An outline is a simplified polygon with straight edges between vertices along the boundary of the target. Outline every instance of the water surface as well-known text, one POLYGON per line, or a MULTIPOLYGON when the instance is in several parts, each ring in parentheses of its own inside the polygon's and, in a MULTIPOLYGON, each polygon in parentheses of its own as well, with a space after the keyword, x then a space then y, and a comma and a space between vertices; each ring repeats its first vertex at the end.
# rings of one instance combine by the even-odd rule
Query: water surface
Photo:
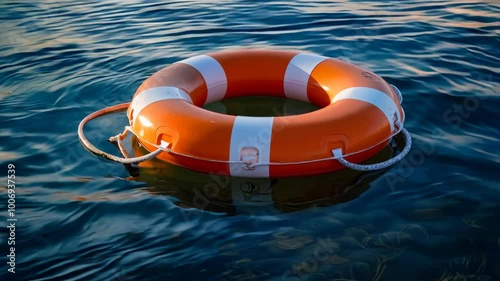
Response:
MULTIPOLYGON (((9 0, 0 2, 2 36, 0 46, 0 165, 5 176, 9 162, 16 165, 16 275, 7 272, 7 231, 2 226, 0 252, 4 256, 0 280, 418 280, 500 280, 500 214, 499 85, 500 7, 497 1, 269 1, 226 0, 222 1, 39 1, 9 0), (139 178, 131 180, 123 166, 98 159, 83 149, 77 139, 76 128, 82 117, 105 106, 129 101, 143 80, 166 65, 199 54, 236 47, 304 50, 348 61, 372 70, 403 91, 407 125, 415 144, 407 159, 384 173, 361 176, 350 173, 280 181, 262 180, 251 197, 235 192, 234 186, 253 191, 256 183, 199 174, 169 166, 164 169, 144 168, 139 178), (215 194, 213 184, 223 187, 215 194)), ((107 138, 121 131, 127 121, 123 114, 114 114, 90 124, 87 136, 98 146, 115 153, 107 138)), ((6 182, 0 184, 2 205, 7 201, 6 182)), ((7 210, 2 206, 0 220, 7 222, 7 210)))

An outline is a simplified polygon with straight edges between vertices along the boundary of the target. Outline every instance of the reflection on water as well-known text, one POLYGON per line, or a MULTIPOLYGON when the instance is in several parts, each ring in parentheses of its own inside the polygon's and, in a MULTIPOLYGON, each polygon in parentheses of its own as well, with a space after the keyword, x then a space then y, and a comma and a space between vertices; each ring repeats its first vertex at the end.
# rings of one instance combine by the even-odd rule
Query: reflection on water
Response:
MULTIPOLYGON (((316 206, 326 206, 352 200, 356 198, 370 187, 370 182, 381 176, 384 171, 370 172, 360 172, 346 169, 335 173, 307 177, 274 179, 262 178, 250 178, 232 177, 201 173, 167 163, 156 159, 139 164, 139 176, 130 179, 148 183, 147 190, 155 194, 174 196, 180 200, 177 205, 188 208, 197 208, 203 210, 226 213, 231 215, 245 213, 256 213, 271 214, 273 210, 286 211, 299 210, 316 206)), ((392 156, 392 148, 388 146, 379 153, 365 162, 370 164, 384 161, 392 156)), ((148 153, 134 137, 132 141, 135 156, 139 156, 148 153)))

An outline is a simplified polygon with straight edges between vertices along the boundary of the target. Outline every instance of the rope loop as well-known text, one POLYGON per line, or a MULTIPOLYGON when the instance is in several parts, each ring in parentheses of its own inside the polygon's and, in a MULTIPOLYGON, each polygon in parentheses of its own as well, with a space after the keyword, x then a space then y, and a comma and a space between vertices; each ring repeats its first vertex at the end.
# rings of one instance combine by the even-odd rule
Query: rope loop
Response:
POLYGON ((372 171, 384 169, 395 164, 403 159, 407 155, 410 150, 412 144, 412 140, 411 136, 407 130, 401 127, 401 132, 404 137, 406 143, 403 149, 399 154, 392 158, 380 163, 366 165, 353 163, 345 159, 342 154, 342 149, 340 148, 332 150, 333 155, 335 160, 336 159, 344 166, 353 170, 362 171, 372 171))
POLYGON ((124 132, 110 138, 109 141, 117 144, 120 151, 125 157, 119 157, 105 152, 99 149, 92 144, 86 137, 84 133, 84 128, 87 123, 92 120, 109 114, 118 112, 126 110, 129 107, 130 103, 123 103, 105 108, 92 113, 83 119, 80 123, 78 127, 78 136, 80 141, 85 148, 92 153, 96 155, 104 158, 108 160, 124 164, 137 164, 154 158, 163 151, 167 151, 167 145, 162 145, 156 150, 145 155, 137 157, 128 157, 128 154, 121 141, 127 136, 128 128, 126 128, 124 132))

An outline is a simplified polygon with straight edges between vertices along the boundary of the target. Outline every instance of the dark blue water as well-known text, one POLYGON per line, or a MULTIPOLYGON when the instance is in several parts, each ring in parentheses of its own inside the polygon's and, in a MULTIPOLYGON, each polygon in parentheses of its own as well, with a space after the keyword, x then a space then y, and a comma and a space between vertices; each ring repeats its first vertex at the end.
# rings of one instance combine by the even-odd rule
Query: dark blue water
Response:
MULTIPOLYGON (((500 280, 500 153, 499 138, 500 6, 497 1, 411 1, 373 2, 353 1, 157 1, 39 1, 9 0, 0 2, 0 96, 1 246, 0 280, 412 280, 500 280), (232 47, 252 47, 304 50, 345 60, 370 69, 402 89, 407 127, 414 139, 414 146, 406 160, 381 174, 361 175, 350 172, 309 178, 249 182, 200 174, 159 163, 160 168, 142 168, 140 178, 131 178, 123 166, 101 160, 84 150, 77 140, 76 127, 84 116, 105 106, 129 101, 142 80, 166 65, 194 55, 232 47), (15 274, 8 272, 9 240, 7 202, 8 163, 15 165, 15 274), (238 193, 233 186, 260 190, 247 196, 238 193)), ((124 114, 115 114, 92 123, 86 134, 96 145, 116 154, 106 138, 121 131, 127 122, 124 114)), ((300 104, 287 107, 280 103, 271 105, 291 109, 290 114, 302 111, 300 104)))

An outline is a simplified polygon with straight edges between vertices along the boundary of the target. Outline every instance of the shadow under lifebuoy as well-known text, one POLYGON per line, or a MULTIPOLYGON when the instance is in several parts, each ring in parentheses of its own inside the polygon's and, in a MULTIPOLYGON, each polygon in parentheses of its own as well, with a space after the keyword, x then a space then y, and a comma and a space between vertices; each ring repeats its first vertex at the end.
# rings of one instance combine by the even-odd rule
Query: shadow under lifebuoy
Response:
MULTIPOLYGON (((204 173, 173 165, 157 159, 153 159, 139 165, 139 175, 131 179, 147 183, 146 190, 154 194, 172 196, 178 199, 177 205, 186 208, 197 208, 201 210, 226 213, 230 215, 238 213, 268 213, 273 211, 294 211, 319 206, 327 206, 353 200, 370 188, 370 183, 382 175, 386 170, 371 172, 360 172, 347 169, 332 173, 313 176, 273 179, 267 178, 243 178, 204 173)), ((363 163, 370 164, 385 161, 393 155, 392 147, 387 146, 380 152, 363 163)), ((138 156, 148 153, 138 142, 136 138, 132 139, 134 154, 138 156)))

